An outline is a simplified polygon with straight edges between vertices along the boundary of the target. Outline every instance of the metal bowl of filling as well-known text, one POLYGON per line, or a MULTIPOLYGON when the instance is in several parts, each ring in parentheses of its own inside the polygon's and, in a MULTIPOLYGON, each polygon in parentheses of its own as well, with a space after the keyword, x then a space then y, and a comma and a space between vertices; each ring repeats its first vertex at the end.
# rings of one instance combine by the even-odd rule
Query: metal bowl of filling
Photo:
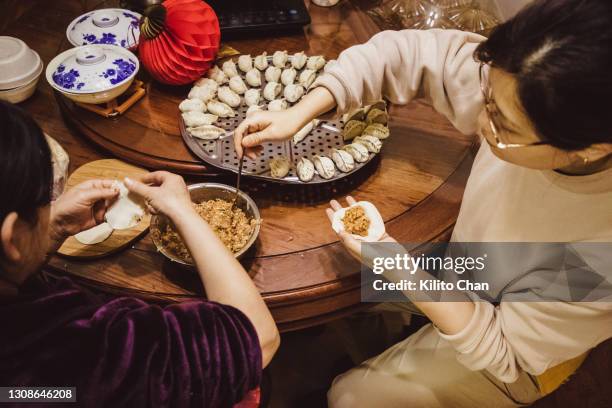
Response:
MULTIPOLYGON (((206 220, 218 237, 230 251, 234 253, 236 258, 241 258, 254 244, 259 234, 261 221, 260 213, 255 203, 246 193, 239 191, 235 207, 232 209, 232 203, 236 196, 236 187, 215 183, 199 183, 188 186, 188 190, 195 208, 202 218, 206 220)), ((188 251, 170 220, 162 214, 152 216, 150 229, 152 240, 159 252, 171 260, 180 264, 193 266, 194 264, 188 251)))

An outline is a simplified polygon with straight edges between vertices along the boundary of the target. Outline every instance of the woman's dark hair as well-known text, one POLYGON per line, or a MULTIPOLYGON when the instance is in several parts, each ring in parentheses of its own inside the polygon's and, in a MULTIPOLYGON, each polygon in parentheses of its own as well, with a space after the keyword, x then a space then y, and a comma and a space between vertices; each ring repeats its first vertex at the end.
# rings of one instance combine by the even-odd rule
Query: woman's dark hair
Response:
POLYGON ((486 41, 480 44, 475 53, 475 58, 514 75, 518 83, 518 96, 523 107, 541 137, 555 146, 567 150, 578 150, 596 143, 612 143, 612 108, 609 101, 612 96, 612 0, 536 0, 511 19, 497 27, 486 41))
POLYGON ((40 127, 29 115, 15 105, 0 101, 0 225, 8 214, 14 211, 30 222, 36 222, 39 208, 50 203, 53 181, 53 174, 50 148, 40 127))

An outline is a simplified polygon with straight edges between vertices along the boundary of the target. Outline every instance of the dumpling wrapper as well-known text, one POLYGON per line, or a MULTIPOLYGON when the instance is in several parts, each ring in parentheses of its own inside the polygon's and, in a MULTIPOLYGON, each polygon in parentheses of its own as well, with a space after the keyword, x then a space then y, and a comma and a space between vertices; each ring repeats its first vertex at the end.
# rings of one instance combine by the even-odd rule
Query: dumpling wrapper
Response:
POLYGON ((74 236, 75 239, 82 244, 87 245, 92 245, 100 243, 104 241, 111 235, 114 230, 106 221, 94 227, 79 233, 74 236))
POLYGON ((117 199, 106 212, 105 217, 106 222, 114 229, 121 230, 132 228, 137 225, 145 214, 144 202, 141 198, 133 194, 131 194, 122 182, 115 181, 114 186, 119 189, 119 196, 117 199))
POLYGON ((342 219, 348 209, 356 206, 360 206, 363 208, 366 215, 369 219, 370 223, 367 236, 362 236, 351 234, 355 239, 366 242, 375 242, 382 238, 386 231, 382 217, 376 208, 372 203, 365 201, 360 201, 349 207, 345 207, 335 212, 333 216, 332 227, 336 233, 346 230, 342 219))

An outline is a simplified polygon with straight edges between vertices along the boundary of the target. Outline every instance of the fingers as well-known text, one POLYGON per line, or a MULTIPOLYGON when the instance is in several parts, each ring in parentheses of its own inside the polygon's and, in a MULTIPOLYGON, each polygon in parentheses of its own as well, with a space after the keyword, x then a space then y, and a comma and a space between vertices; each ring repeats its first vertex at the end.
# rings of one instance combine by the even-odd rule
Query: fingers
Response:
POLYGON ((245 153, 244 154, 249 158, 253 160, 257 160, 257 156, 261 154, 263 150, 263 146, 257 146, 253 147, 250 147, 245 149, 245 153))
POLYGON ((117 190, 113 189, 106 188, 104 189, 93 189, 83 190, 79 192, 80 201, 89 204, 87 205, 92 205, 99 201, 103 201, 115 199, 119 193, 117 190))
POLYGON ((74 187, 76 189, 82 189, 86 190, 91 189, 114 189, 114 180, 106 179, 92 179, 81 183, 74 187))
POLYGON ((242 143, 243 138, 245 133, 248 129, 249 124, 249 120, 245 119, 234 131, 234 137, 233 135, 234 143, 234 147, 238 157, 240 158, 244 153, 242 143))
MULTIPOLYGON (((134 180, 129 178, 125 178, 124 182, 128 190, 142 197, 146 198, 150 198, 152 191, 152 187, 149 186, 140 181, 134 180)), ((148 180, 152 179, 149 176, 148 180)), ((141 178, 142 181, 145 177, 141 178)), ((148 174, 154 174, 153 172, 148 174)))
POLYGON ((331 208, 335 211, 337 211, 341 209, 342 207, 340 204, 337 200, 331 200, 330 203, 331 208))
POLYGON ((143 184, 147 184, 154 185, 158 186, 162 184, 174 175, 171 173, 164 171, 154 171, 156 172, 151 172, 144 175, 135 179, 129 179, 133 181, 138 181, 143 184))
POLYGON ((329 209, 326 209, 326 213, 331 223, 332 222, 333 222, 334 213, 336 213, 331 208, 327 208, 329 209))
POLYGON ((346 201, 350 206, 356 204, 356 200, 351 196, 347 196, 346 199, 346 201))

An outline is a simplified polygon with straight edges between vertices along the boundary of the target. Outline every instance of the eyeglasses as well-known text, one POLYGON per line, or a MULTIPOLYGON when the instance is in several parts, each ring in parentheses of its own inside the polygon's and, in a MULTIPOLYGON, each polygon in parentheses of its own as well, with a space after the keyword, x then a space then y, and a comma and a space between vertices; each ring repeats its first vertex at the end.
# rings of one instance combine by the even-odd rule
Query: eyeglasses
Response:
POLYGON ((485 74, 485 63, 481 63, 479 69, 480 86, 484 99, 485 105, 485 109, 489 123, 490 129, 496 143, 492 143, 485 137, 488 144, 501 150, 516 148, 545 145, 549 145, 548 142, 541 141, 527 144, 509 143, 505 143, 500 140, 498 129, 493 119, 495 115, 499 114, 492 95, 492 90, 489 85, 488 70, 485 74))

